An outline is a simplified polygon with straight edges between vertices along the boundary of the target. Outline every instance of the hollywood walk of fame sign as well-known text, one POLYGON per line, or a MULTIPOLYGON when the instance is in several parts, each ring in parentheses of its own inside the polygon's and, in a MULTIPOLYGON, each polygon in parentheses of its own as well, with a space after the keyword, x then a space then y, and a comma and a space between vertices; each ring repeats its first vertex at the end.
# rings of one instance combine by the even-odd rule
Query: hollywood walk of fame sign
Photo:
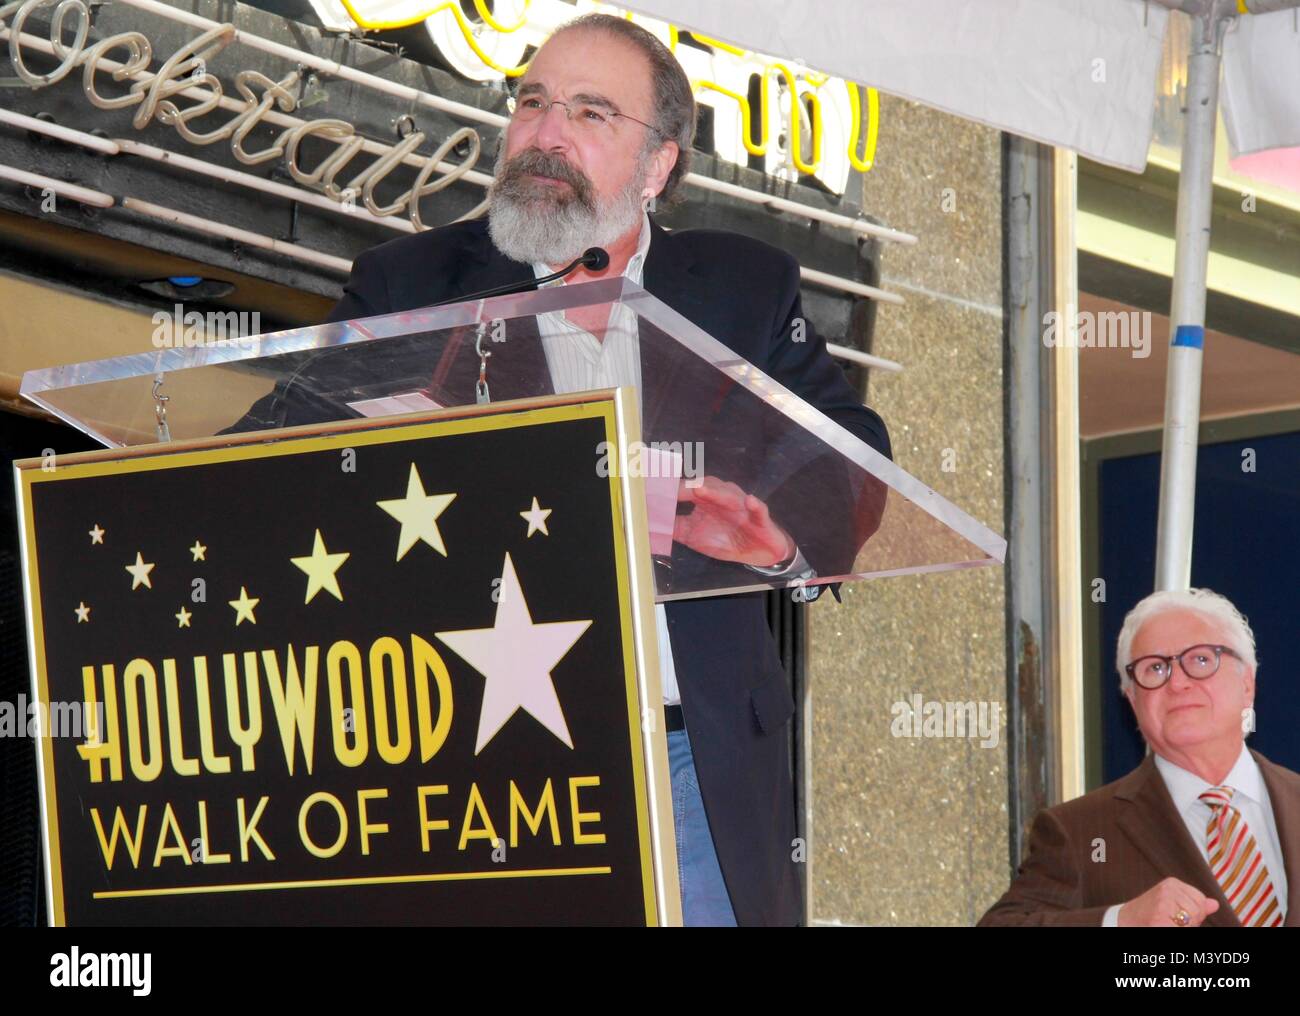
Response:
POLYGON ((624 448, 639 438, 639 415, 629 389, 405 416, 243 436, 18 463, 34 690, 42 703, 85 703, 85 730, 39 740, 51 916, 59 924, 660 924, 680 921, 655 639, 641 481, 628 473, 596 470, 597 447, 624 448))

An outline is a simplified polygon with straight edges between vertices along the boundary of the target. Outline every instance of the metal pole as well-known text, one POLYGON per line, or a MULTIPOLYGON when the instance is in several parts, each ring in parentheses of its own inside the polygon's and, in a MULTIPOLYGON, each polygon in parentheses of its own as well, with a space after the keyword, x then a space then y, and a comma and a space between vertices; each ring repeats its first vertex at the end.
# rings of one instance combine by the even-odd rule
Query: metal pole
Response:
POLYGON ((1190 581, 1206 286, 1212 207, 1212 180, 1220 67, 1220 47, 1224 29, 1233 16, 1215 2, 1194 17, 1188 65, 1187 102, 1177 204, 1175 260, 1170 317, 1172 339, 1168 362, 1159 505, 1155 586, 1159 590, 1188 588, 1190 581))
POLYGON ((1008 552, 1007 560, 1010 655, 1007 699, 1010 871, 1014 874, 1024 856, 1031 822, 1040 810, 1055 803, 1054 739, 1048 644, 1050 616, 1045 606, 1055 600, 1048 587, 1050 558, 1045 534, 1050 530, 1043 406, 1051 403, 1046 393, 1047 353, 1042 340, 1043 318, 1054 306, 1050 287, 1053 269, 1051 238, 1052 155, 1043 145, 1009 134, 1004 136, 1004 191, 1007 210, 1005 232, 1007 301, 1005 372, 1008 387, 1006 432, 1008 552))

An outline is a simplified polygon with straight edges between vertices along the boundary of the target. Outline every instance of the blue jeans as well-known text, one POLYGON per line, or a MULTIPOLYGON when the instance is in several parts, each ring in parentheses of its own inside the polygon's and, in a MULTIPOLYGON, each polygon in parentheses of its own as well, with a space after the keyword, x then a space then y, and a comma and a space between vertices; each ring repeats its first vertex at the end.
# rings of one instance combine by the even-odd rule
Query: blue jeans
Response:
POLYGON ((701 796, 689 740, 686 731, 671 731, 667 733, 680 887, 685 926, 736 926, 736 921, 717 858, 701 796))

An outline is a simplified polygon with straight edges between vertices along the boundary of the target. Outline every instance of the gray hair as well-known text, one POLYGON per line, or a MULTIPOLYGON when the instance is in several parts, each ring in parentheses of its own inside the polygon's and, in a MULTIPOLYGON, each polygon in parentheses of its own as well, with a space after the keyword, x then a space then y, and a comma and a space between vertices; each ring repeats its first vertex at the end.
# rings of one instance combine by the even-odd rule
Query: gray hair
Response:
POLYGON ((552 38, 564 32, 583 29, 617 37, 635 46, 647 58, 651 71, 651 89, 654 108, 651 123, 660 140, 647 137, 646 153, 654 151, 665 141, 674 141, 679 149, 677 158, 656 201, 661 205, 670 203, 688 169, 696 128, 697 110, 690 81, 680 64, 664 44, 648 30, 626 19, 608 14, 592 13, 581 16, 563 24, 553 33, 552 38))
POLYGON ((1116 662, 1122 690, 1127 691, 1132 683, 1125 669, 1134 639, 1144 624, 1156 616, 1176 611, 1191 611, 1222 624, 1230 633, 1231 648, 1240 654, 1245 664, 1253 673, 1257 666, 1254 635, 1244 615, 1225 597, 1208 589, 1193 588, 1186 590, 1167 590, 1154 592, 1138 602, 1127 615, 1118 638, 1116 662))

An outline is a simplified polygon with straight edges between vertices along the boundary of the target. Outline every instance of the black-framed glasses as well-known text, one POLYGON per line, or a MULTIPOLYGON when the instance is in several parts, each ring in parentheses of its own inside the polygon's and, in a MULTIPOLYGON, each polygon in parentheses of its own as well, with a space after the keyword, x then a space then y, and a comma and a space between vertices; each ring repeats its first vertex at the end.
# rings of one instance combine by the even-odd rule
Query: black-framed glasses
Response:
POLYGON ((1173 656, 1147 655, 1139 658, 1126 665, 1125 669, 1130 678, 1145 690, 1156 690, 1165 684, 1172 675, 1172 665, 1176 659, 1187 677, 1197 680, 1206 680, 1219 670, 1222 655, 1226 654, 1238 660, 1243 659, 1237 652, 1227 646, 1219 645, 1199 644, 1188 648, 1173 656))
POLYGON ((537 95, 530 94, 521 98, 512 96, 507 99, 507 108, 513 121, 523 123, 539 120, 549 112, 551 106, 558 105, 564 108, 568 120, 581 130, 595 134, 608 133, 615 118, 623 118, 638 124, 657 134, 661 133, 658 129, 628 114, 622 113, 604 105, 587 102, 571 103, 555 99, 546 101, 537 95))

